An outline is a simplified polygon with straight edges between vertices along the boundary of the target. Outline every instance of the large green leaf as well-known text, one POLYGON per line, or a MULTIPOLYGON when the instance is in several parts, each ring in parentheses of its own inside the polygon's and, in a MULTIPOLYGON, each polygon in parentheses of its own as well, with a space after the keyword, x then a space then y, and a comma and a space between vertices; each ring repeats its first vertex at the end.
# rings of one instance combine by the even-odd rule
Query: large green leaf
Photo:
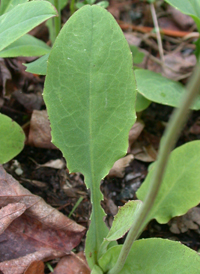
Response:
MULTIPOLYGON (((146 98, 151 101, 165 105, 168 105, 174 107, 179 107, 183 93, 185 92, 185 89, 183 85, 178 82, 168 79, 159 74, 152 71, 141 69, 137 69, 136 71, 135 69, 135 74, 137 85, 138 92, 146 98)), ((196 110, 200 109, 200 95, 198 95, 191 109, 196 110)))
MULTIPOLYGON (((164 239, 154 238, 156 239, 146 239, 138 240, 134 242, 130 252, 123 268, 118 274, 190 274, 199 274, 200 270, 200 256, 196 252, 181 244, 181 243, 164 239)), ((118 257, 122 247, 122 245, 110 248, 100 259, 99 263, 104 272, 105 273, 113 267, 118 257)))
POLYGON ((58 14, 55 9, 49 2, 43 1, 33 1, 22 4, 16 6, 8 12, 0 16, 0 51, 18 39, 39 24, 48 19, 58 14))
POLYGON ((22 150, 24 145, 25 137, 24 133, 21 127, 9 117, 0 113, 0 164, 6 163, 18 154, 19 154, 21 150, 22 150))
POLYGON ((56 40, 48 60, 47 73, 45 84, 44 98, 51 123, 52 133, 52 141, 62 152, 67 161, 70 172, 78 171, 84 174, 86 183, 91 190, 91 197, 93 204, 92 218, 86 244, 86 255, 91 268, 95 263, 99 246, 107 234, 107 229, 102 221, 104 213, 100 206, 102 195, 99 189, 100 180, 107 174, 116 160, 125 155, 128 144, 128 133, 135 120, 134 106, 135 98, 135 82, 132 67, 132 57, 127 43, 120 28, 110 13, 101 7, 85 5, 70 18, 62 29, 56 40))
POLYGON ((1 51, 0 52, 0 57, 6 58, 4 57, 6 57, 29 56, 39 56, 44 55, 50 52, 51 48, 48 46, 42 41, 30 35, 26 34, 5 48, 1 51))
MULTIPOLYGON (((167 223, 171 218, 185 214, 189 209, 199 204, 200 200, 200 174, 199 170, 200 164, 200 141, 192 141, 181 146, 177 148, 171 153, 169 161, 165 173, 162 184, 153 206, 148 217, 148 221, 155 218, 159 223, 167 223)), ((144 182, 140 188, 137 192, 137 196, 140 200, 144 200, 147 193, 149 189, 149 186, 156 163, 155 163, 149 173, 144 182)))
POLYGON ((47 54, 43 56, 32 62, 28 64, 26 63, 27 64, 23 64, 27 67, 26 70, 28 72, 40 75, 46 75, 47 67, 47 62, 49 55, 50 54, 47 54))
POLYGON ((196 23, 199 31, 200 31, 200 1, 198 0, 164 0, 168 3, 173 6, 177 9, 181 11, 183 13, 188 15, 192 17, 196 23))
POLYGON ((19 4, 22 4, 28 2, 28 0, 1 0, 0 3, 0 15, 1 15, 7 12, 19 4))

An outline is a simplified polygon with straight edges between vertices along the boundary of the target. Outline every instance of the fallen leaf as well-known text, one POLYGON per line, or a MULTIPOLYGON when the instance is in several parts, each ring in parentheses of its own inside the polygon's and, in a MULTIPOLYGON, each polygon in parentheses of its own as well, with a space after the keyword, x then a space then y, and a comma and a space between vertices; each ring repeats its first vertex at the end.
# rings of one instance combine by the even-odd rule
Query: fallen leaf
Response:
POLYGON ((198 135, 200 134, 200 117, 198 117, 194 124, 190 127, 189 132, 189 133, 193 134, 198 135))
POLYGON ((41 261, 34 261, 34 263, 33 261, 25 271, 24 274, 44 274, 44 269, 45 267, 43 262, 41 261))
POLYGON ((48 167, 58 169, 63 169, 65 167, 65 163, 63 159, 58 159, 54 160, 51 160, 47 162, 44 164, 38 164, 37 162, 37 168, 42 167, 48 167))
POLYGON ((30 112, 32 112, 34 110, 40 110, 41 108, 44 103, 42 95, 40 92, 36 93, 34 93, 26 94, 20 91, 21 90, 17 90, 13 92, 12 96, 22 105, 30 112))
POLYGON ((53 274, 90 274, 90 269, 88 266, 85 258, 83 252, 81 252, 77 254, 77 255, 73 253, 70 255, 63 257, 59 262, 55 268, 53 274))
POLYGON ((194 230, 198 230, 200 225, 200 209, 199 207, 195 207, 191 209, 184 215, 179 217, 177 217, 173 218, 169 223, 170 227, 170 231, 175 234, 178 234, 187 232, 189 229, 194 230))
POLYGON ((41 260, 46 259, 46 260, 50 260, 54 258, 64 256, 63 252, 56 251, 49 249, 45 249, 44 247, 44 249, 31 254, 26 255, 26 256, 11 260, 2 262, 0 264, 0 273, 7 274, 23 274, 24 272, 29 266, 32 262, 41 260))
POLYGON ((162 75, 170 79, 175 80, 176 80, 184 74, 192 72, 193 69, 196 63, 196 58, 194 54, 186 56, 184 56, 180 52, 167 54, 164 57, 165 66, 166 65, 170 68, 165 67, 163 72, 162 75))
POLYGON ((124 176, 125 170, 125 166, 126 168, 129 164, 134 158, 135 157, 131 154, 130 154, 126 156, 122 158, 121 158, 115 162, 113 166, 109 172, 110 173, 106 176, 113 177, 117 177, 122 178, 124 176))
POLYGON ((28 144, 38 147, 50 149, 54 149, 56 148, 51 142, 51 134, 50 123, 48 119, 47 111, 45 110, 42 111, 34 110, 32 114, 32 115, 30 123, 30 129, 28 139, 28 144))
POLYGON ((134 156, 135 159, 145 162, 151 162, 155 161, 157 157, 157 153, 153 146, 150 144, 146 145, 142 145, 142 143, 138 141, 134 143, 131 148, 131 152, 134 156))
POLYGON ((184 14, 177 9, 169 5, 168 6, 167 10, 173 19, 179 27, 183 30, 188 30, 191 26, 195 24, 193 19, 189 16, 185 14, 184 14))
POLYGON ((24 204, 18 203, 12 203, 14 204, 9 204, 6 206, 2 208, 1 207, 0 214, 0 234, 10 225, 12 221, 18 217, 23 214, 26 209, 26 206, 24 204))
POLYGON ((130 131, 129 132, 129 146, 128 153, 130 149, 130 148, 135 141, 137 140, 141 133, 144 128, 145 125, 144 125, 143 121, 139 120, 132 126, 132 127, 130 131))
POLYGON ((77 224, 49 205, 41 198, 32 194, 26 189, 22 187, 19 183, 0 166, 0 187, 1 191, 0 196, 0 207, 4 207, 9 204, 20 203, 26 207, 26 211, 19 217, 14 220, 0 236, 0 270, 7 274, 18 274, 23 273, 28 266, 35 260, 41 260, 63 256, 66 254, 70 253, 73 248, 78 245, 82 237, 85 232, 85 228, 77 224))
POLYGON ((2 58, 0 58, 0 84, 3 88, 2 93, 3 91, 3 96, 4 96, 6 92, 5 89, 6 83, 8 79, 11 79, 11 74, 5 63, 4 59, 2 58))

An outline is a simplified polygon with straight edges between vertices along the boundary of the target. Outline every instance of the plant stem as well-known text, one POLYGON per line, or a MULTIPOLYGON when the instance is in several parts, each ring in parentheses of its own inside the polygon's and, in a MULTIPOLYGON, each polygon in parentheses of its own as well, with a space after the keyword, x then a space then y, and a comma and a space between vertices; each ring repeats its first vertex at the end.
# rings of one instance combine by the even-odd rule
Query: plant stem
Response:
POLYGON ((155 166, 155 170, 152 178, 149 191, 146 196, 142 207, 140 211, 133 222, 132 226, 128 234, 124 244, 122 248, 117 261, 115 265, 107 274, 116 274, 120 272, 123 267, 130 250, 133 243, 140 234, 144 228, 146 224, 147 217, 152 207, 157 195, 163 179, 165 169, 169 159, 170 153, 174 146, 178 138, 180 132, 189 114, 189 108, 198 93, 200 89, 200 66, 198 63, 197 65, 187 87, 187 90, 184 95, 179 108, 174 111, 164 135, 160 145, 159 153, 157 162, 155 166))
POLYGON ((150 3, 150 8, 151 12, 154 25, 157 38, 158 46, 159 51, 162 64, 163 67, 164 65, 164 55, 163 50, 162 41, 161 37, 158 23, 155 9, 154 4, 155 3, 150 3))
POLYGON ((61 17, 60 4, 60 0, 54 0, 54 5, 58 12, 58 17, 54 17, 54 21, 55 33, 55 37, 56 35, 55 39, 57 37, 61 28, 61 17))

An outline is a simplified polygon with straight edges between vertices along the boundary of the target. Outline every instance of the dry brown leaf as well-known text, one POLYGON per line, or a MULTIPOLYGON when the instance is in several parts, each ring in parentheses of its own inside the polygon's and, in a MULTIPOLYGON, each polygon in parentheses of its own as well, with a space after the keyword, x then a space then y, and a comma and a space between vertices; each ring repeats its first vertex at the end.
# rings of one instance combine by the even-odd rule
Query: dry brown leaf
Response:
POLYGON ((128 153, 130 149, 130 148, 132 145, 137 139, 140 135, 142 131, 143 130, 145 125, 144 125, 143 121, 139 120, 132 126, 132 127, 130 131, 129 132, 129 146, 128 153))
POLYGON ((135 157, 131 154, 130 154, 126 156, 122 158, 121 158, 115 162, 113 166, 109 172, 108 176, 111 177, 115 177, 113 176, 121 178, 124 176, 125 169, 134 158, 135 157))
POLYGON ((13 92, 12 96, 22 105, 29 111, 32 112, 33 110, 37 110, 41 109, 42 105, 44 105, 44 103, 43 98, 41 93, 39 92, 35 94, 35 93, 26 94, 20 91, 21 90, 17 90, 13 92))
POLYGON ((56 148, 51 142, 51 133, 50 124, 48 118, 47 112, 46 110, 40 111, 34 110, 32 114, 31 120, 30 123, 30 129, 28 139, 28 144, 32 145, 36 147, 46 148, 50 149, 54 149, 56 148))
POLYGON ((191 209, 190 209, 185 215, 178 217, 172 219, 169 223, 170 227, 170 231, 175 234, 178 234, 187 232, 189 229, 194 230, 198 230, 200 225, 200 209, 199 207, 195 207, 191 209))
POLYGON ((185 14, 184 14, 177 9, 169 5, 168 6, 167 11, 168 11, 173 19, 178 25, 183 30, 189 30, 187 29, 191 27, 191 26, 195 24, 193 19, 189 16, 185 14))
POLYGON ((24 204, 20 203, 12 203, 14 204, 9 204, 6 206, 2 208, 1 207, 0 214, 0 234, 2 234, 7 227, 11 224, 11 222, 21 215, 23 214, 26 209, 26 206, 24 204))
POLYGON ((165 67, 163 75, 164 76, 170 79, 175 80, 187 73, 192 72, 193 69, 196 63, 196 59, 195 55, 184 56, 179 52, 171 53, 164 56, 164 60, 165 64, 166 65, 172 69, 165 67))
POLYGON ((193 134, 198 135, 200 134, 200 117, 198 117, 194 124, 190 127, 189 132, 189 133, 193 134))
POLYGON ((85 232, 85 228, 77 224, 58 211, 47 204, 45 202, 42 198, 32 194, 26 189, 21 186, 12 176, 6 173, 2 166, 0 166, 0 187, 1 191, 0 196, 0 207, 4 207, 9 204, 16 203, 23 204, 26 208, 26 212, 12 222, 0 237, 0 270, 7 274, 10 273, 15 274, 22 273, 30 263, 36 260, 43 260, 43 259, 59 257, 69 253, 76 245, 78 245, 82 237, 85 232), (9 272, 11 268, 13 272, 9 272))
POLYGON ((77 254, 77 255, 73 253, 70 255, 63 257, 57 265, 55 269, 54 270, 53 274, 90 274, 90 269, 88 266, 85 258, 83 252, 81 252, 77 254))
POLYGON ((1 272, 4 274, 23 274, 24 272, 29 266, 32 262, 46 259, 46 260, 50 260, 54 258, 64 256, 63 252, 55 251, 51 249, 45 249, 44 247, 44 249, 31 254, 29 254, 23 257, 14 259, 13 260, 5 261, 0 263, 0 274, 1 272))
POLYGON ((54 160, 51 160, 47 162, 44 164, 38 164, 38 167, 48 167, 58 169, 63 169, 65 167, 65 163, 63 159, 58 159, 54 160))
POLYGON ((44 269, 45 267, 43 262, 41 261, 35 261, 31 263, 24 273, 25 274, 44 274, 44 269))
POLYGON ((0 85, 1 85, 3 89, 2 88, 3 95, 3 97, 6 93, 5 89, 6 83, 8 79, 11 79, 11 74, 7 67, 3 58, 0 58, 0 85))
POLYGON ((151 162, 155 161, 157 157, 157 153, 153 146, 151 144, 145 145, 147 146, 142 145, 142 143, 138 141, 134 143, 131 148, 131 153, 133 153, 135 159, 145 162, 151 162))

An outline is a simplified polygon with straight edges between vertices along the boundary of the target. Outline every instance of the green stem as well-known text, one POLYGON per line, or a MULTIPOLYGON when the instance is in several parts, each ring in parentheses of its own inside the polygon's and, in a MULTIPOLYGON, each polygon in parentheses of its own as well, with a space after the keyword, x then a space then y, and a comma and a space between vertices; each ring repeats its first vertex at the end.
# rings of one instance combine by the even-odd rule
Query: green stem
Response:
POLYGON ((152 178, 149 191, 146 196, 142 207, 140 211, 135 219, 124 243, 115 266, 107 273, 110 274, 116 274, 120 272, 123 267, 125 262, 133 243, 137 238, 145 227, 147 218, 155 200, 162 182, 162 177, 163 179, 165 169, 169 159, 170 153, 174 146, 178 138, 180 132, 189 114, 189 108, 198 93, 200 89, 200 68, 199 63, 195 69, 194 73, 187 87, 187 90, 184 96, 179 108, 174 111, 162 140, 159 151, 158 158, 152 178))
POLYGON ((55 36, 57 37, 61 28, 61 17, 60 4, 60 0, 54 0, 54 5, 58 12, 58 17, 54 17, 54 22, 55 32, 55 36))

